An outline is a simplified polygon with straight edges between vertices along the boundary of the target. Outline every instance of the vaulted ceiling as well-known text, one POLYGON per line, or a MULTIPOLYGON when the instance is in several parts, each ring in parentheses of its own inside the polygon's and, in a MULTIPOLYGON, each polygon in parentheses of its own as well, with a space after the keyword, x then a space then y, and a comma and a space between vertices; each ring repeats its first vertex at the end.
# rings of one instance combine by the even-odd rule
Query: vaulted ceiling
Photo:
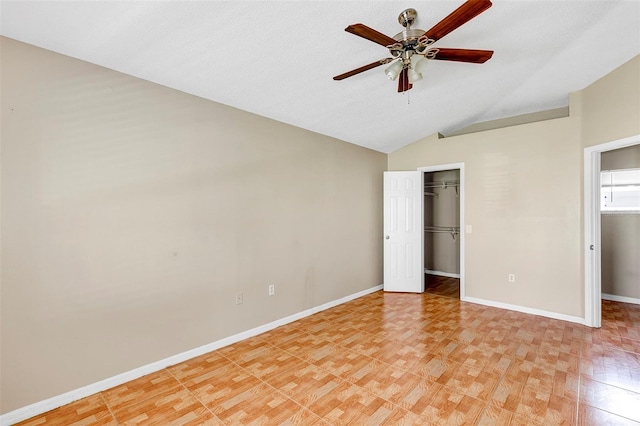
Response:
POLYGON ((409 92, 397 93, 397 84, 385 78, 384 65, 338 82, 331 77, 390 55, 384 47, 343 31, 349 24, 362 23, 392 37, 403 29, 396 19, 402 10, 413 7, 419 14, 413 27, 427 30, 459 6, 464 0, 394 1, 0 1, 0 31, 2 35, 266 117, 383 152, 390 152, 434 133, 449 134, 474 123, 567 106, 569 92, 577 92, 640 53, 640 2, 633 0, 559 0, 555 1, 493 0, 492 7, 437 42, 434 46, 494 50, 493 57, 484 65, 430 60, 422 79, 409 92))

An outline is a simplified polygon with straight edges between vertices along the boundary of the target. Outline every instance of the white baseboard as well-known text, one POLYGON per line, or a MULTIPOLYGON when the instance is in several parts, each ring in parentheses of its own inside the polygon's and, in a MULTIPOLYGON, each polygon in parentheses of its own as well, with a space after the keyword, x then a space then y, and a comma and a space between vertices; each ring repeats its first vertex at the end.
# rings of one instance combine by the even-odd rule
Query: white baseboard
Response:
POLYGON ((460 299, 464 301, 488 306, 505 309, 530 314, 537 315, 549 318, 555 319, 586 325, 584 318, 548 311, 516 305, 470 297, 465 297, 460 299))
POLYGON ((446 272, 429 270, 425 268, 425 273, 428 274, 432 275, 439 276, 454 278, 460 278, 460 274, 450 273, 446 272))
POLYGON ((606 300, 620 302, 627 303, 636 304, 640 305, 640 300, 639 298, 635 298, 615 295, 603 293, 601 295, 602 300, 606 300))
POLYGON ((106 390, 143 376, 221 348, 257 335, 333 307, 383 289, 383 285, 378 285, 370 288, 292 315, 222 339, 199 347, 140 367, 94 383, 36 403, 9 412, 0 416, 0 425, 8 426, 102 391, 106 390))

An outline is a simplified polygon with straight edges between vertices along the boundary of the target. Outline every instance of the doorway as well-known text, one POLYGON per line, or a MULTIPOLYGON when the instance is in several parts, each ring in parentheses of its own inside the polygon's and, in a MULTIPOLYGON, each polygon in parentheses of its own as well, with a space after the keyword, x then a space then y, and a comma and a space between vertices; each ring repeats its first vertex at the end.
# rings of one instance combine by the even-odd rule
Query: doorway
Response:
POLYGON ((460 299, 460 216, 459 212, 460 174, 459 168, 439 171, 424 172, 424 256, 425 292, 436 295, 460 299))
MULTIPOLYGON (((424 218, 424 173, 452 170, 457 171, 459 177, 458 190, 458 213, 459 223, 453 237, 457 237, 459 266, 459 299, 465 301, 465 234, 471 234, 471 227, 465 225, 465 181, 464 162, 443 165, 422 167, 414 171, 384 171, 383 212, 383 287, 385 292, 400 292, 423 293, 425 288, 425 270, 424 266, 425 254, 424 237, 425 233, 424 218)), ((449 189, 455 191, 454 186, 449 189)), ((446 230, 450 237, 450 230, 446 230)))
POLYGON ((464 252, 465 232, 466 228, 464 222, 464 163, 449 164, 421 167, 417 169, 424 174, 424 240, 423 247, 425 282, 425 292, 456 298, 464 300, 465 296, 464 252))
POLYGON ((601 327, 601 259, 602 255, 601 250, 600 191, 601 153, 617 149, 640 144, 640 134, 630 137, 590 147, 584 149, 584 238, 585 314, 585 325, 593 327, 601 327))

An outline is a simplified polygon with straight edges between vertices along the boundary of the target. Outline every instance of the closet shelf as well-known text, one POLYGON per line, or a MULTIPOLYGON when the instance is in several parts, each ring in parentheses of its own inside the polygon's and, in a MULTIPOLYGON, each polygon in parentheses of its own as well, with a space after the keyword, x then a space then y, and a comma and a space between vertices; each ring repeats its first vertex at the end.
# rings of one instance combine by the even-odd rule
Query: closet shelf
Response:
POLYGON ((458 187, 459 185, 459 181, 439 181, 425 182, 424 186, 425 190, 427 188, 438 188, 445 189, 449 187, 458 187))

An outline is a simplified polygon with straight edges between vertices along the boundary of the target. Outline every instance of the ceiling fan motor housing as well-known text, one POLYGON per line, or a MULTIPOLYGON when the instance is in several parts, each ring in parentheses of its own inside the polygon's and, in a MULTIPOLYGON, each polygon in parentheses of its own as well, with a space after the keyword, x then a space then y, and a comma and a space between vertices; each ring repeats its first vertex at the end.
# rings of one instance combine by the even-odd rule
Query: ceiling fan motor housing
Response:
POLYGON ((429 45, 433 44, 436 41, 430 39, 425 35, 425 31, 421 29, 412 29, 411 26, 414 23, 418 12, 414 9, 406 9, 398 16, 398 22, 406 29, 392 37, 399 42, 387 47, 393 57, 402 57, 404 61, 409 61, 414 54, 425 54, 429 45))

